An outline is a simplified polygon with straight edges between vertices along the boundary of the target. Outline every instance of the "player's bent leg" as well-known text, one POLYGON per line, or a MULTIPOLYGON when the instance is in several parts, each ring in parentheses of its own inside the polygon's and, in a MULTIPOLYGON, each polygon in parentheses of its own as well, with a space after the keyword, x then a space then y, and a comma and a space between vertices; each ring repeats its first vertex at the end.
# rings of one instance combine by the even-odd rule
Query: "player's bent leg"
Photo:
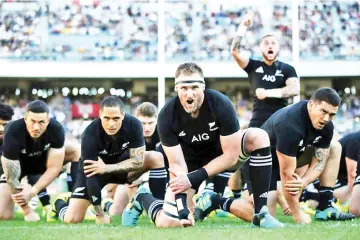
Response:
POLYGON ((113 204, 109 207, 108 212, 110 215, 111 216, 121 215, 129 201, 128 195, 127 192, 127 188, 125 185, 121 184, 120 183, 117 187, 114 195, 113 204))
POLYGON ((147 151, 146 150, 143 164, 143 168, 145 169, 149 169, 149 186, 150 190, 155 198, 160 199, 164 199, 165 193, 166 184, 168 180, 168 177, 167 172, 165 168, 164 159, 163 155, 159 152, 153 151, 147 151))
POLYGON ((6 183, 0 183, 0 194, 1 198, 0 203, 0 220, 10 220, 13 218, 14 212, 14 203, 11 197, 11 193, 9 191, 8 187, 6 183))
MULTIPOLYGON (((355 180, 353 188, 352 193, 350 200, 349 211, 350 213, 356 215, 354 216, 360 217, 360 173, 358 173, 358 174, 355 180)), ((359 166, 357 171, 359 172, 359 171, 359 166)))
POLYGON ((67 210, 65 214, 63 219, 64 221, 64 223, 74 224, 75 223, 80 223, 83 221, 87 211, 88 206, 89 208, 90 203, 88 200, 84 199, 75 198, 71 198, 69 202, 69 205, 67 210))
POLYGON ((318 220, 326 221, 331 220, 338 220, 340 221, 353 219, 355 216, 352 214, 343 213, 337 208, 333 207, 332 203, 334 188, 337 178, 340 163, 341 151, 341 144, 336 141, 332 141, 330 147, 330 153, 324 169, 320 176, 320 185, 319 189, 320 199, 319 204, 317 208, 315 218, 318 220))
POLYGON ((277 198, 277 191, 276 191, 273 190, 268 192, 267 201, 267 206, 269 210, 269 212, 272 216, 276 217, 277 198))

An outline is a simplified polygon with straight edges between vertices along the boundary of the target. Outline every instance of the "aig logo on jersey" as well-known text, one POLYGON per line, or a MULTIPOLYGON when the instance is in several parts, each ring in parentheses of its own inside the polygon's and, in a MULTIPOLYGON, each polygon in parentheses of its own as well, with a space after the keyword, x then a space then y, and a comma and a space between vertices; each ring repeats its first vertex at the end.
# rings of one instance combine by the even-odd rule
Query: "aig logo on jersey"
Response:
MULTIPOLYGON (((271 82, 275 82, 276 80, 276 76, 283 77, 284 77, 284 73, 283 75, 281 70, 276 70, 276 73, 274 75, 270 75, 266 74, 263 76, 262 80, 271 82)), ((256 71, 260 73, 261 72, 263 73, 263 69, 261 68, 262 71, 258 71, 256 71)))
POLYGON ((200 142, 204 140, 208 140, 209 139, 209 135, 206 133, 201 133, 203 134, 198 134, 194 135, 191 142, 193 143, 194 142, 200 142))

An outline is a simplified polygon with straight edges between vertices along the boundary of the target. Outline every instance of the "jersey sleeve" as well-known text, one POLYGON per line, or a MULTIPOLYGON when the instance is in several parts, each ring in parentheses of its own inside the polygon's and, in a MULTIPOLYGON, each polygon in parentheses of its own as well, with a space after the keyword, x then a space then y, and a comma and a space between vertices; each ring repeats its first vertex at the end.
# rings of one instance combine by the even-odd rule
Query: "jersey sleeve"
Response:
POLYGON ((285 79, 292 78, 298 78, 298 76, 294 67, 290 65, 288 65, 286 73, 285 79))
POLYGON ((93 125, 89 125, 85 130, 81 138, 81 159, 84 160, 95 160, 95 162, 98 158, 98 145, 97 138, 94 136, 97 136, 97 134, 95 134, 96 129, 93 125))
POLYGON ((323 134, 321 139, 318 142, 314 143, 314 147, 319 148, 328 148, 330 147, 331 139, 332 141, 334 127, 332 122, 330 122, 323 130, 323 134))
POLYGON ((160 112, 158 118, 157 125, 157 129, 159 136, 161 144, 165 146, 170 147, 175 146, 179 144, 179 138, 177 134, 175 132, 172 126, 172 113, 167 105, 160 112))
POLYGON ((133 117, 132 124, 132 131, 131 133, 133 137, 131 142, 129 143, 129 147, 132 148, 137 148, 141 147, 145 145, 145 140, 144 140, 142 124, 141 123, 138 119, 134 118, 133 117))
POLYGON ((65 138, 65 133, 63 128, 61 124, 60 123, 55 121, 54 124, 54 128, 53 126, 52 131, 50 135, 50 140, 51 148, 61 148, 64 146, 65 138))
POLYGON ((19 157, 21 148, 18 140, 16 135, 12 130, 10 127, 7 132, 6 130, 3 140, 2 151, 2 155, 6 158, 10 160, 19 160, 19 157))
POLYGON ((220 99, 217 103, 216 112, 217 110, 217 121, 219 124, 219 128, 220 134, 221 136, 225 136, 230 135, 236 132, 240 129, 240 125, 237 116, 235 108, 233 104, 229 98, 223 95, 221 95, 220 99))
POLYGON ((244 71, 248 73, 248 74, 250 73, 255 69, 256 61, 250 58, 249 61, 249 62, 245 68, 244 67, 244 71))
POLYGON ((295 129, 292 125, 282 122, 275 126, 276 144, 276 150, 280 152, 285 155, 292 157, 296 157, 297 155, 298 149, 300 144, 303 137, 301 133, 295 129))

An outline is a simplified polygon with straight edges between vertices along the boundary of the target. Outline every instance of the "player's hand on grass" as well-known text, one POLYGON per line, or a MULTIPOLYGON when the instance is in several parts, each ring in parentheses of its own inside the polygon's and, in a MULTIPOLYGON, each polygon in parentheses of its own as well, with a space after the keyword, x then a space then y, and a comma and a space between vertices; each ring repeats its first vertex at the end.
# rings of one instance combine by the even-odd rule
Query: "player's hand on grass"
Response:
POLYGON ((302 192, 302 191, 304 187, 304 183, 300 176, 299 176, 295 173, 294 172, 293 177, 296 179, 292 180, 286 181, 284 187, 285 185, 285 189, 289 194, 296 195, 302 192))
POLYGON ((111 217, 107 215, 103 215, 101 216, 96 216, 96 224, 101 225, 106 224, 110 224, 111 222, 111 217))
POLYGON ((191 187, 191 184, 188 178, 187 173, 183 172, 175 172, 170 169, 169 168, 170 175, 171 173, 174 177, 174 178, 170 180, 169 185, 172 191, 176 194, 181 193, 187 190, 191 187))
POLYGON ((244 16, 242 20, 240 25, 242 25, 248 27, 252 24, 254 15, 254 13, 250 11, 248 11, 244 16))
POLYGON ((100 157, 97 161, 89 160, 85 160, 84 163, 84 173, 85 173, 87 177, 89 177, 93 176, 97 174, 103 174, 105 173, 106 165, 100 157))
POLYGON ((282 208, 283 212, 284 215, 287 216, 291 216, 292 214, 290 207, 288 205, 286 206, 285 206, 282 208))
POLYGON ((187 227, 194 226, 195 221, 194 218, 193 214, 191 213, 190 212, 187 219, 180 219, 180 222, 183 227, 187 227))
POLYGON ((262 88, 257 88, 255 91, 256 96, 259 100, 263 100, 263 99, 267 98, 267 93, 266 89, 262 88))
POLYGON ((295 223, 302 224, 307 224, 311 223, 311 216, 301 211, 299 213, 295 215, 294 213, 293 218, 293 219, 295 223))
POLYGON ((34 195, 31 190, 33 190, 32 189, 31 185, 25 184, 23 185, 22 185, 17 189, 21 192, 15 193, 17 194, 12 194, 12 198, 15 203, 20 206, 22 206, 28 203, 34 196, 34 195))

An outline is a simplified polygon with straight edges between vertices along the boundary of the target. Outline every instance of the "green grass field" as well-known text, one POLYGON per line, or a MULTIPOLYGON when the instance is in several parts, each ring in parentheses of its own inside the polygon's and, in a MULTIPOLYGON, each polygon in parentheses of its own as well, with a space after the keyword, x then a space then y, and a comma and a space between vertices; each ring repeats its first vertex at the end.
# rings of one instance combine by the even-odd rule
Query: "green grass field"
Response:
POLYGON ((112 224, 108 226, 98 226, 93 222, 85 222, 81 224, 73 225, 66 225, 60 222, 50 223, 46 223, 45 220, 35 223, 27 223, 23 221, 22 215, 16 215, 13 221, 0 221, 0 240, 20 239, 33 240, 61 239, 64 240, 75 240, 79 239, 84 240, 114 239, 118 240, 123 239, 129 240, 134 239, 150 239, 159 240, 172 239, 177 240, 184 239, 188 240, 193 239, 206 239, 210 240, 217 239, 269 239, 274 240, 291 239, 328 240, 339 239, 344 240, 349 239, 353 240, 360 239, 360 218, 350 222, 314 222, 308 226, 293 225, 291 217, 283 217, 279 213, 279 219, 286 224, 286 228, 274 230, 258 229, 251 229, 248 223, 232 218, 210 218, 192 228, 164 229, 159 229, 149 222, 148 217, 142 217, 137 227, 133 228, 125 228, 121 227, 121 217, 114 217, 112 224))

